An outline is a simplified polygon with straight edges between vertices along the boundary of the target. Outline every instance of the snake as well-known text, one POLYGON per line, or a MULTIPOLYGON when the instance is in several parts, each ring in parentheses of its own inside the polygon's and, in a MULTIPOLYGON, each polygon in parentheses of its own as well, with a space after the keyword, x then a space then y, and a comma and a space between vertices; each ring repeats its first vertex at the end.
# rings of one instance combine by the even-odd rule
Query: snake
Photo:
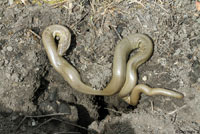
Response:
POLYGON ((129 104, 134 106, 138 104, 140 98, 140 94, 143 93, 150 96, 156 95, 160 95, 172 97, 179 99, 183 98, 184 96, 182 93, 175 91, 162 88, 152 88, 147 85, 143 84, 137 84, 137 70, 139 66, 145 62, 151 57, 153 50, 153 42, 150 37, 144 34, 135 33, 129 35, 118 42, 115 48, 112 66, 112 76, 109 82, 105 88, 97 90, 90 86, 84 83, 81 79, 79 72, 63 57, 66 52, 69 48, 71 43, 71 34, 68 28, 62 25, 54 24, 56 25, 51 25, 45 28, 42 34, 42 41, 49 60, 54 69, 57 71, 72 88, 82 93, 93 95, 105 96, 109 96, 117 94, 122 99, 129 104), (137 53, 130 57, 131 52, 137 49, 137 53), (58 40, 56 43, 56 38, 58 40))

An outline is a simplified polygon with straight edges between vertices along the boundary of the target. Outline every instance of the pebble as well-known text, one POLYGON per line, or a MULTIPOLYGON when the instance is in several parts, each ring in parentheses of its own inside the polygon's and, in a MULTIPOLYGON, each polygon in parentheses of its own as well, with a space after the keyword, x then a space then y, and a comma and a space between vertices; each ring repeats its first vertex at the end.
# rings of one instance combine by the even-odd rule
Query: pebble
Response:
POLYGON ((57 94, 57 90, 56 89, 52 89, 50 93, 49 91, 49 95, 48 98, 51 103, 52 102, 56 100, 57 94))
POLYGON ((35 120, 32 120, 31 124, 32 126, 36 126, 37 124, 35 120))
POLYGON ((196 20, 198 21, 196 22, 200 23, 200 18, 196 20))
POLYGON ((0 66, 3 66, 4 65, 4 61, 2 60, 0 60, 0 66))
POLYGON ((71 114, 71 108, 70 110, 69 104, 62 102, 56 102, 59 104, 58 111, 60 113, 67 113, 71 114))
POLYGON ((7 49, 10 53, 13 49, 11 46, 8 46, 7 49))
POLYGON ((164 58, 160 58, 159 60, 158 58, 158 63, 159 63, 163 66, 167 65, 166 64, 166 59, 164 58))
POLYGON ((10 0, 8 1, 10 6, 13 4, 13 0, 10 0))
POLYGON ((15 73, 14 73, 11 78, 12 78, 12 80, 16 81, 14 82, 19 82, 19 74, 15 73))
POLYGON ((179 62, 177 61, 175 61, 174 64, 175 65, 179 64, 179 62))
POLYGON ((10 73, 7 73, 5 74, 8 79, 10 79, 11 75, 10 73))
POLYGON ((40 111, 42 111, 44 113, 56 113, 57 109, 57 104, 54 102, 52 102, 52 103, 47 100, 43 101, 45 102, 40 103, 39 107, 40 111))
POLYGON ((14 121, 20 116, 17 115, 13 115, 11 118, 12 121, 14 121))
POLYGON ((195 56, 193 56, 193 60, 196 61, 197 59, 197 57, 195 56))
POLYGON ((180 54, 181 50, 182 49, 177 49, 174 54, 174 56, 176 56, 180 54))
POLYGON ((148 80, 147 79, 147 76, 145 76, 141 79, 144 81, 148 80))

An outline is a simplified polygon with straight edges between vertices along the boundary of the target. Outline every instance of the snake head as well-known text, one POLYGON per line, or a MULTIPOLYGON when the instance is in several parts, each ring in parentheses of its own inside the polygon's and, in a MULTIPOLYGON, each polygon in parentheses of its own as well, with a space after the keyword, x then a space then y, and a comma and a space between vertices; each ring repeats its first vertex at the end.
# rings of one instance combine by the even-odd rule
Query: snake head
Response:
POLYGON ((58 39, 58 45, 57 52, 59 56, 63 56, 65 54, 69 47, 71 42, 71 35, 69 31, 63 31, 65 32, 61 31, 55 31, 53 32, 53 36, 57 41, 58 39))

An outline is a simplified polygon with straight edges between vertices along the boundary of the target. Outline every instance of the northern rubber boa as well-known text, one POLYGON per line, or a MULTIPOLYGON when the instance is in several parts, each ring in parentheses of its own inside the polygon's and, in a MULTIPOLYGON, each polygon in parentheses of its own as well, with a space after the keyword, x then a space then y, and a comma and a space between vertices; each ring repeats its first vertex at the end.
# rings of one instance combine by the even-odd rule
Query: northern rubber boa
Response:
POLYGON ((137 105, 139 98, 140 94, 143 93, 150 96, 155 95, 161 95, 173 97, 180 99, 183 98, 183 94, 176 91, 169 90, 161 88, 151 88, 147 85, 141 84, 136 85, 137 83, 137 68, 142 64, 149 59, 152 54, 153 50, 153 44, 150 38, 143 34, 132 34, 121 40, 117 45, 115 49, 113 61, 112 72, 112 77, 109 83, 105 88, 101 90, 97 90, 83 83, 77 70, 63 58, 63 54, 66 52, 70 45, 71 39, 71 34, 67 28, 63 26, 59 25, 51 25, 46 28, 43 32, 42 37, 42 41, 46 51, 51 64, 59 74, 63 76, 63 77, 70 85, 73 88, 80 92, 93 95, 102 95, 106 96, 113 95, 118 93, 121 98, 128 103, 132 105, 137 105), (128 59, 129 54, 133 49, 138 49, 136 54, 128 59), (60 37, 57 45, 54 38, 60 37))

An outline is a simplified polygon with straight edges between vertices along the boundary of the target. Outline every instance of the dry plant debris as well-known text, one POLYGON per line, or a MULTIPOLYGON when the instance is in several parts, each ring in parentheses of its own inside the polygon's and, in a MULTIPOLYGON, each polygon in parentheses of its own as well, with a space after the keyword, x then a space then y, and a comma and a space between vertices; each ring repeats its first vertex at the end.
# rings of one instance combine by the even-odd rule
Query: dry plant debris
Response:
POLYGON ((200 0, 196 0, 196 7, 199 12, 200 10, 200 0))

